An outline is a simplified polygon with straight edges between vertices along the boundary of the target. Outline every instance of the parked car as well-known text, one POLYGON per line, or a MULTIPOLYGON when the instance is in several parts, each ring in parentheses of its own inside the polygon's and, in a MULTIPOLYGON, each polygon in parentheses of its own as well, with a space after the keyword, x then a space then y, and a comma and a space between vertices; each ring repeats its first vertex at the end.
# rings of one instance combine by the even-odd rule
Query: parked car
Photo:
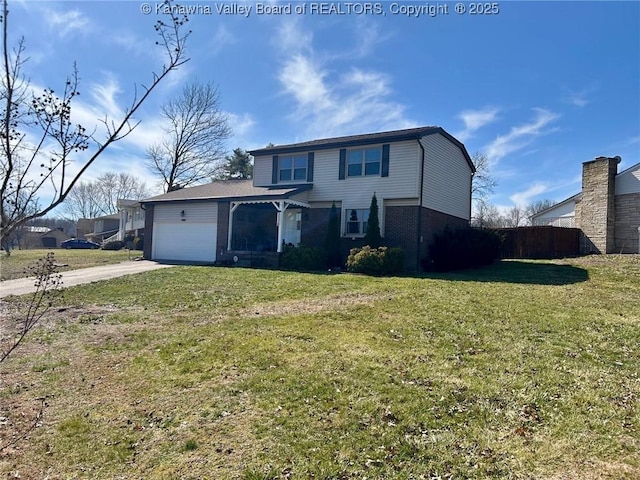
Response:
POLYGON ((60 248, 71 249, 99 249, 100 245, 94 242, 89 241, 84 239, 72 238, 74 239, 69 239, 64 241, 60 243, 60 248))

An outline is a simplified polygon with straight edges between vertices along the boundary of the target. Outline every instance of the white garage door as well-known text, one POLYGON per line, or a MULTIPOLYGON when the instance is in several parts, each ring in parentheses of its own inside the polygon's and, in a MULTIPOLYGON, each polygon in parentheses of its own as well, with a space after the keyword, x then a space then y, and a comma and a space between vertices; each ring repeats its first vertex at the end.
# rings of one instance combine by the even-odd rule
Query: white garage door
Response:
POLYGON ((157 205, 154 210, 154 217, 152 243, 152 259, 157 260, 196 262, 212 262, 216 261, 217 219, 217 204, 192 204, 185 206, 157 205))

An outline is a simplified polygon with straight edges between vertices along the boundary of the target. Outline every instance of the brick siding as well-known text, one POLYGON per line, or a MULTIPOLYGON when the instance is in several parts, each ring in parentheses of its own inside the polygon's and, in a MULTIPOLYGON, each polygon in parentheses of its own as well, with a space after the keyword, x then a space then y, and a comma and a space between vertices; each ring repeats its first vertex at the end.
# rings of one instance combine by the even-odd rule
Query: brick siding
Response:
POLYGON ((631 193, 633 194, 615 195, 615 213, 616 217, 614 222, 615 228, 615 253, 639 253, 639 238, 638 228, 640 225, 640 193, 631 193))
POLYGON ((599 157, 595 160, 583 163, 582 188, 582 199, 576 202, 576 226, 582 230, 581 243, 581 253, 614 253, 615 228, 614 223, 615 214, 614 189, 614 179, 617 172, 618 158, 599 157))

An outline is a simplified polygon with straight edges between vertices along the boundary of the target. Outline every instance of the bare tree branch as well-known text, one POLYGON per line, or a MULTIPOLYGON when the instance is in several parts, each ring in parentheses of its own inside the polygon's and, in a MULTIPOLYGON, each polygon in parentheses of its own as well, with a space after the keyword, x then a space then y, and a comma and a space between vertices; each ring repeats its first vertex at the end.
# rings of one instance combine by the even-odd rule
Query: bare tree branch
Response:
POLYGON ((220 167, 221 161, 224 155, 224 141, 231 135, 226 116, 220 106, 220 97, 217 87, 211 83, 201 84, 196 83, 185 86, 180 95, 163 106, 162 113, 167 123, 165 139, 161 142, 150 146, 147 150, 147 166, 161 181, 166 192, 211 179, 220 167))
POLYGON ((145 183, 140 181, 132 175, 122 172, 106 172, 92 182, 80 182, 73 188, 65 200, 64 205, 66 211, 70 218, 94 218, 98 216, 117 213, 117 199, 124 199, 139 200, 150 196, 151 192, 147 188, 145 183))
POLYGON ((9 252, 7 239, 19 226, 32 219, 46 215, 64 201, 89 167, 112 144, 124 138, 139 124, 132 117, 161 81, 171 72, 189 60, 186 56, 185 45, 191 31, 185 31, 186 16, 180 14, 180 9, 169 0, 164 1, 165 6, 162 10, 168 18, 156 22, 154 28, 158 38, 156 44, 164 50, 167 60, 159 73, 152 72, 152 82, 140 92, 136 88, 130 105, 119 119, 103 118, 107 137, 103 140, 98 140, 81 125, 73 124, 71 120, 72 104, 79 93, 79 79, 77 69, 74 64, 73 74, 67 79, 60 97, 51 89, 45 89, 40 95, 28 94, 30 85, 22 73, 26 60, 24 56, 24 41, 20 40, 12 54, 8 41, 8 0, 3 0, 1 21, 3 25, 2 50, 4 65, 2 72, 0 99, 3 103, 0 109, 0 173, 3 179, 0 191, 0 240, 4 248, 9 252), (38 201, 46 183, 50 183, 55 195, 41 207, 38 201), (77 173, 70 175, 68 167, 73 162, 81 166, 77 173), (79 160, 80 154, 87 155, 86 161, 79 160), (93 140, 96 149, 91 151, 93 140))

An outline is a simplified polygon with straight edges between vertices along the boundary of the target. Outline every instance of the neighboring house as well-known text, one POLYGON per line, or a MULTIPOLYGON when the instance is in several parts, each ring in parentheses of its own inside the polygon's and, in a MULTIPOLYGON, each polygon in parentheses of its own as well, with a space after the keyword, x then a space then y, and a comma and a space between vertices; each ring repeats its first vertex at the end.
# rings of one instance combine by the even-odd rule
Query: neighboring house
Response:
POLYGON ((23 228, 19 235, 18 244, 19 248, 24 249, 59 248, 61 242, 70 238, 72 238, 64 232, 62 228, 57 228, 53 229, 46 227, 27 226, 23 228))
POLYGON ((404 130, 317 140, 301 143, 268 147, 250 152, 254 157, 254 180, 229 180, 178 190, 142 201, 146 216, 145 257, 158 260, 197 262, 216 262, 234 252, 281 252, 284 244, 322 247, 324 241, 332 204, 336 205, 340 215, 343 252, 363 244, 372 196, 377 195, 381 233, 386 245, 403 247, 408 269, 417 270, 433 235, 449 225, 455 227, 468 225, 471 212, 471 181, 475 168, 463 144, 439 127, 424 127, 404 130))
MULTIPOLYGON (((92 223, 92 231, 84 234, 85 239, 98 243, 101 243, 117 234, 119 230, 120 218, 120 214, 110 214, 112 215, 107 215, 90 219, 92 223)), ((78 231, 80 228, 80 220, 79 222, 78 231)))
POLYGON ((594 160, 583 163, 582 184, 581 192, 555 205, 532 216, 532 225, 550 225, 564 227, 575 227, 582 230, 581 241, 581 253, 640 253, 639 239, 640 231, 640 162, 617 174, 620 157, 599 157, 594 160))
POLYGON ((124 199, 118 199, 117 204, 119 219, 119 228, 116 239, 124 242, 126 237, 130 236, 135 237, 144 237, 145 217, 140 201, 124 199))

